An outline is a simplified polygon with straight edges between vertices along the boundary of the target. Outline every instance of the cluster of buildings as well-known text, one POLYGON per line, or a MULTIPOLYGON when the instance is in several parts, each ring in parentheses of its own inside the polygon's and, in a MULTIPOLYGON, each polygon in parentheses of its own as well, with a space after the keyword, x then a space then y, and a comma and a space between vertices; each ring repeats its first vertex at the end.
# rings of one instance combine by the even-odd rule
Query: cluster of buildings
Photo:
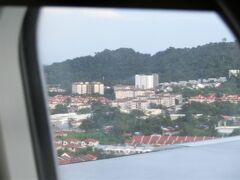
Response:
MULTIPOLYGON (((159 106, 159 105, 168 108, 182 103, 182 95, 178 94, 162 93, 159 94, 155 92, 157 88, 159 83, 158 84, 159 79, 158 74, 146 75, 140 74, 141 75, 136 74, 138 75, 135 75, 135 86, 125 85, 118 85, 114 86, 115 100, 111 102, 112 107, 117 107, 121 109, 123 111, 128 112, 135 109, 146 111, 153 109, 152 105, 159 106)), ((155 111, 157 111, 160 113, 159 109, 155 111)))
POLYGON ((129 111, 137 109, 145 111, 146 110, 155 109, 155 108, 151 106, 160 106, 158 105, 168 108, 174 106, 175 106, 182 103, 183 99, 181 94, 174 94, 166 93, 163 93, 159 94, 151 94, 140 96, 136 96, 131 98, 129 97, 124 98, 120 99, 115 99, 117 100, 112 101, 112 107, 117 107, 124 111, 129 111))
POLYGON ((96 147, 99 143, 99 141, 95 139, 90 138, 82 140, 77 139, 73 139, 69 138, 70 139, 60 140, 61 139, 55 140, 55 146, 56 150, 61 150, 59 149, 63 150, 67 149, 68 151, 75 152, 79 151, 81 149, 89 147, 96 147))
POLYGON ((118 85, 114 86, 115 99, 118 100, 129 98, 134 98, 144 96, 154 95, 155 93, 154 89, 147 89, 135 88, 134 86, 126 85, 118 85))
POLYGON ((78 157, 68 154, 70 153, 63 153, 63 154, 57 157, 59 165, 63 165, 82 162, 88 161, 92 161, 97 160, 97 156, 96 156, 93 154, 89 154, 77 156, 78 157))
POLYGON ((111 101, 104 97, 100 96, 101 97, 85 96, 71 96, 58 95, 50 97, 49 97, 48 101, 48 105, 51 111, 55 109, 57 105, 61 104, 63 105, 67 105, 68 112, 66 113, 62 113, 54 114, 50 116, 51 124, 52 124, 54 128, 67 130, 68 129, 75 129, 79 127, 83 121, 88 119, 91 117, 91 113, 75 113, 79 110, 82 109, 91 108, 91 104, 94 102, 99 102, 103 104, 110 104, 111 101))
POLYGON ((82 121, 86 120, 91 117, 91 114, 89 113, 84 114, 70 113, 65 113, 61 114, 56 114, 50 115, 51 123, 55 128, 65 129, 69 129, 70 127, 68 126, 71 126, 73 128, 77 128, 81 125, 82 121))
POLYGON ((102 150, 104 150, 102 151, 106 154, 113 154, 117 156, 126 155, 134 154, 147 153, 152 151, 155 149, 151 146, 138 146, 122 145, 116 145, 118 146, 110 145, 101 145, 97 147, 102 150))
POLYGON ((219 121, 218 122, 217 126, 215 128, 219 134, 225 135, 229 135, 230 134, 236 129, 240 129, 240 117, 238 116, 223 116, 222 114, 222 119, 219 121))
POLYGON ((107 98, 103 97, 99 97, 87 96, 86 97, 80 96, 71 96, 58 95, 54 96, 50 96, 48 99, 48 104, 50 108, 50 109, 54 109, 57 104, 68 104, 70 106, 77 106, 78 108, 79 109, 89 107, 90 104, 95 101, 96 102, 101 102, 103 104, 109 104, 110 102, 107 98))
MULTIPOLYGON (((159 78, 158 74, 152 74, 148 75, 142 74, 135 74, 135 85, 117 85, 113 87, 115 96, 115 100, 110 100, 101 96, 93 96, 96 94, 104 95, 104 84, 100 82, 76 82, 72 84, 72 94, 79 94, 79 96, 65 96, 60 95, 49 97, 49 107, 54 109, 57 104, 67 104, 69 108, 77 107, 77 109, 90 108, 93 101, 102 102, 100 103, 110 105, 113 107, 117 107, 122 111, 127 113, 133 110, 142 110, 146 116, 151 115, 157 115, 163 113, 167 109, 170 114, 170 119, 173 120, 187 116, 184 114, 177 114, 182 105, 184 104, 182 95, 172 93, 173 87, 186 87, 192 89, 199 89, 207 87, 219 87, 223 82, 228 81, 226 77, 202 79, 185 81, 161 83, 159 85, 159 78), (81 95, 88 95, 86 96, 80 96, 81 95), (173 111, 170 109, 176 109, 173 111)), ((57 158, 60 164, 65 164, 95 160, 99 157, 91 152, 87 154, 77 156, 71 155, 85 148, 91 147, 92 148, 101 149, 103 153, 117 156, 151 152, 155 150, 161 146, 215 139, 214 137, 202 136, 178 136, 179 130, 174 127, 161 127, 163 132, 162 135, 154 134, 149 136, 141 135, 141 132, 132 136, 131 134, 123 145, 100 145, 98 139, 86 139, 82 140, 78 139, 71 139, 67 138, 68 132, 56 132, 57 136, 64 137, 54 141, 56 149, 65 151, 66 152, 57 158)), ((51 115, 51 122, 57 126, 59 124, 69 124, 74 127, 79 127, 83 120, 87 120, 91 117, 91 113, 78 114, 73 111, 65 114, 59 114, 51 115)), ((224 95, 220 97, 213 94, 206 96, 199 95, 191 97, 186 100, 190 103, 195 102, 205 103, 222 102, 240 103, 240 95, 224 95)), ((234 129, 240 129, 240 118, 230 117, 224 116, 218 123, 215 128, 220 134, 228 134, 232 133, 234 129)), ((240 75, 240 70, 229 70, 229 77, 240 75)), ((107 126, 103 128, 105 133, 109 132, 114 126, 107 126)), ((196 114, 194 117, 202 116, 202 114, 196 114)), ((55 92, 56 89, 52 88, 51 92, 55 92)))
POLYGON ((171 92, 173 87, 187 88, 192 89, 202 89, 208 87, 219 87, 221 84, 222 83, 227 81, 227 78, 225 77, 220 77, 218 78, 213 78, 203 79, 193 80, 185 81, 171 82, 167 82, 161 83, 159 84, 160 88, 158 88, 162 91, 167 92, 171 92))
POLYGON ((90 95, 97 94, 104 95, 104 84, 100 82, 76 82, 72 84, 72 94, 86 95, 90 95))
POLYGON ((59 84, 50 84, 52 85, 48 85, 48 92, 53 93, 53 92, 56 93, 62 93, 66 92, 66 90, 61 88, 61 85, 59 84))
POLYGON ((220 102, 227 102, 236 103, 240 103, 240 95, 224 95, 220 97, 218 97, 214 94, 211 94, 207 96, 200 95, 191 97, 188 99, 189 103, 193 102, 206 103, 212 103, 217 101, 220 102))
MULTIPOLYGON (((64 153, 58 156, 57 158, 60 165, 62 165, 74 163, 89 161, 97 160, 97 156, 94 153, 90 152, 86 154, 79 155, 77 156, 73 154, 84 148, 91 147, 93 148, 97 146, 99 143, 100 142, 95 139, 93 139, 89 138, 84 140, 75 139, 67 138, 64 140, 56 139, 54 143, 56 150, 61 150, 65 151, 64 153), (68 153, 66 153, 67 150, 68 153)), ((66 135, 67 137, 68 132, 59 132, 60 134, 55 135, 58 136, 64 137, 66 135)))

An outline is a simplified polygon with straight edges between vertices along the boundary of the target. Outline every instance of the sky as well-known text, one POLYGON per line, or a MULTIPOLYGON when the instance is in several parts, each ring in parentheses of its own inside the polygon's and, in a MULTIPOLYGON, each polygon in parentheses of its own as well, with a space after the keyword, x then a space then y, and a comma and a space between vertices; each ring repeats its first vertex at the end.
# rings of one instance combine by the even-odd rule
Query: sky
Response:
POLYGON ((136 51, 153 55, 157 52, 162 51, 170 47, 181 48, 189 48, 194 47, 212 42, 221 42, 223 38, 227 38, 227 42, 235 41, 235 38, 221 19, 215 12, 188 11, 150 10, 117 9, 105 8, 98 9, 96 8, 68 8, 48 7, 42 9, 38 22, 37 41, 38 53, 40 61, 44 64, 51 64, 54 62, 60 62, 78 57, 92 55, 105 49, 113 50, 124 47, 128 48, 132 48, 136 51))

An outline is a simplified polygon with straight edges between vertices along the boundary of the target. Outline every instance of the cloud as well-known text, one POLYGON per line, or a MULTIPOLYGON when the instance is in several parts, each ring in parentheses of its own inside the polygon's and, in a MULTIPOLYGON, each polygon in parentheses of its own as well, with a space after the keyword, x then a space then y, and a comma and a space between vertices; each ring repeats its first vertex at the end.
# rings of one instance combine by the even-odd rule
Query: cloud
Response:
POLYGON ((99 18, 115 19, 119 19, 123 18, 123 15, 116 10, 112 9, 106 9, 90 8, 82 8, 78 11, 81 13, 88 16, 99 18))
POLYGON ((71 8, 67 7, 46 7, 48 8, 43 8, 42 12, 45 14, 57 16, 61 15, 64 16, 73 17, 86 16, 94 18, 107 19, 121 19, 123 18, 123 14, 119 12, 115 9, 107 8, 87 8, 83 7, 75 8, 77 7, 71 8))

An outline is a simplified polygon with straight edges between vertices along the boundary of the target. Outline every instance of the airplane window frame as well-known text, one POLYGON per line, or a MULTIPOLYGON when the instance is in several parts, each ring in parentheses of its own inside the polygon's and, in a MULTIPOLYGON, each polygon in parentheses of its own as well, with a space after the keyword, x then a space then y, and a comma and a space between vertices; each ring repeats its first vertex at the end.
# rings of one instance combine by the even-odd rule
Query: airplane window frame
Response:
POLYGON ((58 179, 57 175, 56 162, 56 155, 55 151, 53 147, 53 140, 51 132, 51 128, 49 119, 49 115, 47 107, 47 96, 45 92, 43 73, 42 68, 38 60, 36 44, 37 20, 40 8, 30 8, 26 13, 23 24, 22 29, 20 40, 20 50, 22 77, 23 75, 24 90, 27 104, 28 114, 34 152, 35 156, 36 164, 38 175, 40 179, 58 179))
MULTIPOLYGON (((26 99, 32 139, 33 146, 39 179, 58 179, 56 156, 55 150, 53 146, 53 141, 49 119, 49 115, 47 107, 47 95, 45 91, 43 73, 40 63, 38 60, 36 45, 36 36, 38 15, 41 7, 30 7, 27 11, 22 27, 22 32, 20 38, 19 50, 21 58, 20 62, 26 99)), ((211 3, 199 3, 193 4, 193 1, 189 1, 191 5, 184 6, 183 4, 175 2, 178 5, 169 4, 166 2, 160 3, 152 0, 150 3, 146 3, 147 1, 140 0, 142 1, 122 2, 111 2, 91 3, 85 2, 75 5, 79 7, 85 6, 89 7, 93 7, 132 8, 163 9, 194 10, 212 10, 217 12, 223 19, 239 40, 240 34, 238 25, 228 12, 223 3, 214 4, 212 0, 211 3)), ((65 3, 69 7, 76 4, 71 4, 65 3)))

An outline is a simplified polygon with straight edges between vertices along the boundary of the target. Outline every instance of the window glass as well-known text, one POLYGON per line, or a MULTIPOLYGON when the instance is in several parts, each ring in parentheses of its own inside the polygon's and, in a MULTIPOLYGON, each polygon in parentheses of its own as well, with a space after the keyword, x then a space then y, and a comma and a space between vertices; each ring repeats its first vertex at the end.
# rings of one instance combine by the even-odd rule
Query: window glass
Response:
POLYGON ((240 135, 240 53, 238 45, 234 37, 216 13, 210 12, 175 11, 157 10, 106 9, 84 8, 51 8, 42 8, 38 24, 38 50, 39 58, 43 66, 47 84, 48 102, 51 123, 55 139, 54 143, 60 165, 70 164, 151 152, 173 147, 186 143, 212 140, 231 136, 240 135))

